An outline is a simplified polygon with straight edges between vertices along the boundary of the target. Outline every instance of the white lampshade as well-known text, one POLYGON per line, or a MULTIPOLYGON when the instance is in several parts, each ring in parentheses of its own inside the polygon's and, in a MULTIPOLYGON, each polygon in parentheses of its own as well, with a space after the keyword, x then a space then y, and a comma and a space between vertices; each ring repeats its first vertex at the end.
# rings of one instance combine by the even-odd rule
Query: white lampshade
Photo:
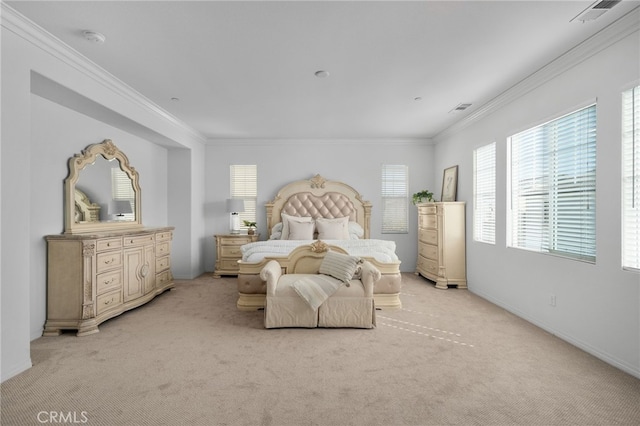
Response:
POLYGON ((227 199, 226 202, 227 208, 227 212, 232 213, 237 213, 244 212, 244 200, 242 199, 233 198, 231 199, 227 199))
POLYGON ((121 216, 125 214, 133 213, 130 200, 111 200, 108 206, 108 214, 121 216))

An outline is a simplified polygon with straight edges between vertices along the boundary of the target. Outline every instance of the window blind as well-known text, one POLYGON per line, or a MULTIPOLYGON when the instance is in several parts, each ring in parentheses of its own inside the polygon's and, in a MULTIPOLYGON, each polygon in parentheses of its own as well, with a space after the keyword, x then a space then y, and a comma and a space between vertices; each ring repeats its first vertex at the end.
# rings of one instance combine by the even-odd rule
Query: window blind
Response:
POLYGON ((132 211, 131 213, 126 213, 122 214, 122 220, 135 220, 135 210, 134 206, 135 202, 135 195, 132 184, 131 178, 123 170, 118 167, 111 167, 112 191, 112 200, 125 200, 130 202, 132 211))
POLYGON ((596 257, 595 224, 596 132, 596 104, 590 106, 515 135, 510 138, 510 213, 509 245, 513 247, 554 254, 594 262, 596 257))
POLYGON ((622 190, 623 206, 622 253, 623 267, 632 269, 640 270, 640 85, 630 90, 624 92, 622 98, 622 111, 623 117, 622 130, 623 152, 623 186, 622 190))
POLYGON ((239 212, 239 217, 242 230, 249 228, 243 225, 243 221, 246 220, 252 222, 256 222, 257 198, 257 165, 230 165, 230 194, 231 198, 238 198, 244 200, 244 212, 239 212))
POLYGON ((408 233, 408 167, 405 165, 382 165, 382 188, 381 192, 382 200, 382 233, 408 233))
POLYGON ((474 240, 476 241, 495 244, 495 213, 496 191, 496 142, 474 149, 474 180, 473 195, 474 203, 473 207, 474 231, 474 240))

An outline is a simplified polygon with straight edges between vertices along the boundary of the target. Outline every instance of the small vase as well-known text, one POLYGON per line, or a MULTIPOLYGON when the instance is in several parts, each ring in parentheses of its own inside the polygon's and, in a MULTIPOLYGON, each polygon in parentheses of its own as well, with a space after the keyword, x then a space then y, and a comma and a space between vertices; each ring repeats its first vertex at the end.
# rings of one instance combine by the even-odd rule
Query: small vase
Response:
POLYGON ((247 234, 249 235, 253 235, 255 234, 255 230, 253 228, 249 228, 251 229, 248 229, 247 234))

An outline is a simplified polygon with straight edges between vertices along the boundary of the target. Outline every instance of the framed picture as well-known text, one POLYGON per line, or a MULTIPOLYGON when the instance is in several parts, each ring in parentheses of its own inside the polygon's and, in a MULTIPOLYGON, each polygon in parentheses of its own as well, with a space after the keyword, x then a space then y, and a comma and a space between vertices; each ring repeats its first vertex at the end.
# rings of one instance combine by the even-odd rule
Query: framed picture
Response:
POLYGON ((450 201, 456 201, 457 183, 457 178, 458 166, 457 165, 448 168, 444 170, 441 197, 441 201, 445 202, 450 201))

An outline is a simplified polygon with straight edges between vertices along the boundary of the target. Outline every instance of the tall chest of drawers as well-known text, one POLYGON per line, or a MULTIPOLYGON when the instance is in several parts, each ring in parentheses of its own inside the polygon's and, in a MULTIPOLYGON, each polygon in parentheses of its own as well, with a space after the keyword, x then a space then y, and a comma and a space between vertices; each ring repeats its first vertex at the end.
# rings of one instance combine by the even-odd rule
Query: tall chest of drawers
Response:
POLYGON ((148 302, 157 295, 174 286, 170 258, 173 227, 151 228, 133 232, 120 233, 110 232, 91 234, 51 235, 46 237, 48 253, 47 302, 47 316, 43 336, 59 335, 62 329, 74 329, 81 336, 98 332, 98 325, 108 319, 148 302))
POLYGON ((465 220, 465 202, 433 202, 417 204, 418 212, 418 253, 416 273, 436 283, 436 288, 446 289, 450 286, 461 288, 467 288, 466 273, 465 220))

